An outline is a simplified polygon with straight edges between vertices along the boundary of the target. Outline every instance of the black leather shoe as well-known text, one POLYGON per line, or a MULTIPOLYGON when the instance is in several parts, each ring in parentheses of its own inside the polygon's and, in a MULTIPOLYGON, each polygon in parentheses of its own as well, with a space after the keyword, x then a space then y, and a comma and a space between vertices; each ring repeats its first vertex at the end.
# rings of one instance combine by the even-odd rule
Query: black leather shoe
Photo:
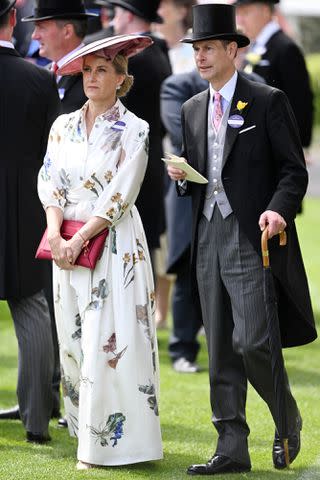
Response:
POLYGON ((34 433, 26 431, 26 441, 30 443, 44 444, 52 440, 49 434, 34 433))
MULTIPOLYGON (((6 420, 9 419, 16 420, 20 419, 19 405, 15 405, 14 407, 7 409, 0 410, 0 420, 2 419, 6 420)), ((60 418, 62 413, 58 410, 54 409, 51 414, 51 418, 60 418)))
POLYGON ((188 468, 187 473, 191 475, 210 475, 226 473, 234 473, 247 472, 251 470, 251 466, 249 466, 236 462, 229 458, 225 456, 219 455, 215 455, 205 464, 192 465, 188 468))
POLYGON ((60 417, 62 418, 59 418, 58 422, 58 426, 62 428, 67 428, 68 426, 67 419, 64 417, 60 417))
MULTIPOLYGON (((272 455, 274 467, 277 469, 283 469, 287 466, 285 461, 285 457, 283 444, 279 437, 278 433, 276 431, 274 440, 273 447, 272 455)), ((289 456, 289 460, 290 464, 292 463, 299 453, 301 444, 300 439, 300 429, 296 433, 288 436, 289 456)))
POLYGON ((2 419, 6 420, 7 419, 12 419, 17 420, 15 419, 20 419, 19 406, 17 405, 13 407, 12 408, 0 410, 0 420, 2 419))

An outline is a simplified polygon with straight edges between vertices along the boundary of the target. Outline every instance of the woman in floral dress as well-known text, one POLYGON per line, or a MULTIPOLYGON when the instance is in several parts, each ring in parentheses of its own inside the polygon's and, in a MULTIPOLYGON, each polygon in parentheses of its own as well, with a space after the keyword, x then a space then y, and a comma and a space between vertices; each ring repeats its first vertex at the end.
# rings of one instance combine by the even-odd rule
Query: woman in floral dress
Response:
POLYGON ((120 36, 95 42, 77 51, 60 70, 61 74, 75 73, 81 69, 83 74, 84 90, 89 100, 80 110, 59 117, 52 126, 43 166, 40 170, 38 184, 39 195, 46 211, 48 227, 48 238, 52 252, 55 311, 60 348, 63 393, 70 434, 78 438, 78 469, 86 469, 98 465, 121 465, 163 458, 158 407, 158 386, 159 378, 157 345, 154 324, 154 288, 150 260, 143 227, 137 210, 134 204, 144 177, 147 162, 148 142, 148 124, 126 109, 117 97, 124 95, 132 85, 132 79, 127 73, 127 57, 140 51, 151 43, 150 38, 137 36, 120 36), (102 255, 94 270, 73 265, 87 240, 108 226, 109 230, 102 255), (60 235, 60 226, 64 219, 86 222, 72 239, 66 242, 60 235))

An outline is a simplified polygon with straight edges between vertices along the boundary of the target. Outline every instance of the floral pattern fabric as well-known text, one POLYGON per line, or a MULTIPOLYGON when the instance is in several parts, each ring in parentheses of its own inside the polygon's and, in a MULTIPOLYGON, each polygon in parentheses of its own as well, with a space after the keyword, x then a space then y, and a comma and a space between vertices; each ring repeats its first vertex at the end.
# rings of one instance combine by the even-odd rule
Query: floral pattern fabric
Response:
POLYGON ((62 386, 70 434, 78 437, 78 460, 99 465, 119 465, 163 458, 158 406, 159 386, 158 356, 154 322, 154 288, 150 260, 143 228, 138 212, 134 204, 144 177, 148 148, 148 124, 130 112, 118 101, 113 108, 97 118, 88 139, 84 120, 87 104, 80 110, 58 118, 53 125, 50 133, 47 152, 38 179, 38 192, 44 207, 55 206, 63 210, 64 218, 86 222, 92 215, 107 219, 110 230, 102 255, 94 271, 78 266, 72 271, 60 270, 53 264, 53 273, 55 309, 62 367, 62 386))

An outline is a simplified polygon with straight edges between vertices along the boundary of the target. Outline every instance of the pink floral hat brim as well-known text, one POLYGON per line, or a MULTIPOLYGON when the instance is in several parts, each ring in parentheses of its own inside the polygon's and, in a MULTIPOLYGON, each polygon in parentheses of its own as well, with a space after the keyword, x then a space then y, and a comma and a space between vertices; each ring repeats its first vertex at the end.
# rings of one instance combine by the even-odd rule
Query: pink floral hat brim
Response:
POLYGON ((142 35, 119 35, 99 40, 86 45, 69 56, 63 65, 58 69, 57 74, 60 75, 71 75, 80 73, 82 71, 83 63, 83 57, 92 54, 104 57, 112 61, 117 54, 120 53, 128 58, 142 51, 153 43, 153 41, 150 37, 142 35))

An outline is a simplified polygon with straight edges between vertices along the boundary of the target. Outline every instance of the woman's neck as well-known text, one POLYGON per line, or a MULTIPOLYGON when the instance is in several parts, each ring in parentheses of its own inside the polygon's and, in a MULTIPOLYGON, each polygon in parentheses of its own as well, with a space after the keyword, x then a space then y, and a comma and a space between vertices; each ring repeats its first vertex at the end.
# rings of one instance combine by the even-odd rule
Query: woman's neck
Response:
POLYGON ((116 102, 116 98, 112 100, 113 101, 98 103, 99 102, 94 102, 90 100, 89 99, 88 106, 85 117, 87 136, 89 138, 92 129, 96 118, 104 113, 110 109, 114 106, 116 102))
POLYGON ((107 102, 94 102, 90 100, 89 101, 88 103, 87 116, 90 120, 95 121, 96 117, 100 116, 101 115, 110 109, 114 106, 117 100, 116 98, 113 99, 107 102))

